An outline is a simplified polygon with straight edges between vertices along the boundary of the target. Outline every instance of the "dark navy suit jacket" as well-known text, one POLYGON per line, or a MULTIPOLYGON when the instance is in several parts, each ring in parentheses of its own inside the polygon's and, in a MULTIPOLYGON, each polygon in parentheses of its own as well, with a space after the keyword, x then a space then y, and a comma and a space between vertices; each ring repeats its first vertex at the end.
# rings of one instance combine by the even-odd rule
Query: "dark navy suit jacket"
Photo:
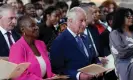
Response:
MULTIPOLYGON (((9 55, 9 48, 7 43, 2 33, 1 32, 0 30, 0 56, 3 57, 8 57, 9 55)), ((12 34, 13 38, 15 41, 15 42, 20 38, 20 34, 19 36, 13 29, 12 34)))
MULTIPOLYGON (((101 45, 100 39, 100 35, 97 28, 93 25, 88 25, 87 30, 88 31, 89 30, 91 34, 94 41, 94 43, 98 52, 100 57, 104 57, 103 54, 104 54, 103 47, 101 45)), ((89 33, 88 32, 88 34, 89 34, 89 33)))
POLYGON ((98 61, 98 57, 97 59, 96 55, 94 51, 94 48, 91 46, 89 46, 90 44, 86 42, 88 40, 83 40, 85 43, 85 45, 88 51, 89 57, 86 56, 84 52, 83 54, 83 51, 79 48, 77 43, 75 39, 71 33, 66 29, 63 33, 58 36, 54 41, 51 48, 50 56, 53 72, 57 74, 62 74, 69 75, 71 79, 76 80, 76 76, 78 72, 77 71, 78 69, 86 66, 93 63, 97 63, 98 61))

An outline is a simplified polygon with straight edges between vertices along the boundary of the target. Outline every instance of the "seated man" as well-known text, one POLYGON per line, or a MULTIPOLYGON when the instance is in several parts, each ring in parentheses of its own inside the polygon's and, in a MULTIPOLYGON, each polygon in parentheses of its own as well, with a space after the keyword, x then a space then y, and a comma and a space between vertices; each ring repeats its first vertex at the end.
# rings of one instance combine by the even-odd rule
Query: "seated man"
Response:
POLYGON ((99 61, 99 60, 96 56, 94 49, 89 41, 87 41, 88 38, 79 34, 82 32, 83 32, 86 26, 86 16, 85 12, 82 8, 78 7, 73 7, 68 14, 67 27, 67 29, 55 39, 52 45, 50 55, 52 67, 54 73, 58 74, 62 74, 69 75, 72 80, 89 80, 93 79, 94 76, 92 75, 77 71, 78 69, 89 65, 89 64, 96 63, 100 62, 99 61))
POLYGON ((17 22, 17 18, 15 9, 11 6, 7 4, 5 4, 1 6, 0 9, 0 59, 8 60, 9 52, 10 48, 20 37, 14 30, 14 28, 17 22))

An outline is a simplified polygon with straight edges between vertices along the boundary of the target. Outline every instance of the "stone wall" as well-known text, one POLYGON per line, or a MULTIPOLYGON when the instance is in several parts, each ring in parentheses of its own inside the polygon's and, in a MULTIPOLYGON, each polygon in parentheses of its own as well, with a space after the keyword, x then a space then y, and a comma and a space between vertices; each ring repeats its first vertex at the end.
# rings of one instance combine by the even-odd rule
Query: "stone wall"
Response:
POLYGON ((120 0, 120 4, 118 4, 122 7, 130 8, 133 9, 133 0, 120 0))

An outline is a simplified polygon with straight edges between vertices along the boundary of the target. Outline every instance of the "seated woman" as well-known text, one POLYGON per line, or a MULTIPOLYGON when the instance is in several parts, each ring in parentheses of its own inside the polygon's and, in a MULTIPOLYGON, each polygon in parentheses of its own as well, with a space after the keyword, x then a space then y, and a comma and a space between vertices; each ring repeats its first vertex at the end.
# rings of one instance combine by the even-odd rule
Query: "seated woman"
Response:
POLYGON ((110 34, 110 45, 111 51, 114 56, 116 69, 117 74, 120 80, 133 80, 133 11, 131 9, 125 8, 121 8, 117 10, 116 10, 115 14, 114 14, 112 27, 113 31, 110 34))
POLYGON ((54 26, 55 25, 56 25, 59 20, 58 11, 55 7, 56 6, 49 6, 44 12, 43 17, 43 21, 45 21, 41 24, 37 26, 39 26, 39 38, 38 39, 43 41, 43 43, 44 41, 47 47, 48 51, 50 51, 51 45, 53 41, 57 36, 58 33, 57 32, 54 26))
POLYGON ((54 75, 51 70, 51 67, 50 62, 48 56, 47 49, 46 51, 46 46, 42 41, 38 40, 37 39, 38 35, 39 37, 39 29, 34 20, 27 16, 22 16, 24 17, 21 17, 18 21, 19 26, 22 33, 22 37, 12 46, 10 50, 9 61, 17 64, 25 62, 29 62, 31 63, 29 67, 21 76, 14 80, 43 80, 45 78, 49 78, 53 76, 54 76, 54 75))

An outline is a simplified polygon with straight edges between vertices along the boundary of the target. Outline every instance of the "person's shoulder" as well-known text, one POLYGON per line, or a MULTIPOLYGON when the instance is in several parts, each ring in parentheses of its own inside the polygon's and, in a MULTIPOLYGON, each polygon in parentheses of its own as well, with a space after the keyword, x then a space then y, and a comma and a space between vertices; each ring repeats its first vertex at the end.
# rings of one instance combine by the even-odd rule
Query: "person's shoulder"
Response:
POLYGON ((45 23, 41 23, 36 26, 40 27, 45 26, 45 23))
POLYGON ((57 36, 55 40, 61 40, 65 39, 68 34, 67 35, 66 30, 64 31, 57 36))
POLYGON ((115 30, 111 31, 110 35, 114 35, 119 34, 118 30, 115 30))
POLYGON ((35 42, 38 46, 39 45, 43 47, 46 47, 46 45, 44 41, 40 40, 35 40, 35 42))
POLYGON ((14 29, 12 31, 13 35, 14 35, 19 38, 21 37, 21 33, 20 35, 21 32, 14 29))
POLYGON ((11 47, 12 48, 16 48, 17 51, 17 48, 21 48, 24 47, 23 42, 21 39, 21 37, 19 40, 14 43, 11 47))
POLYGON ((38 43, 41 44, 46 44, 41 40, 35 40, 37 44, 38 43))

